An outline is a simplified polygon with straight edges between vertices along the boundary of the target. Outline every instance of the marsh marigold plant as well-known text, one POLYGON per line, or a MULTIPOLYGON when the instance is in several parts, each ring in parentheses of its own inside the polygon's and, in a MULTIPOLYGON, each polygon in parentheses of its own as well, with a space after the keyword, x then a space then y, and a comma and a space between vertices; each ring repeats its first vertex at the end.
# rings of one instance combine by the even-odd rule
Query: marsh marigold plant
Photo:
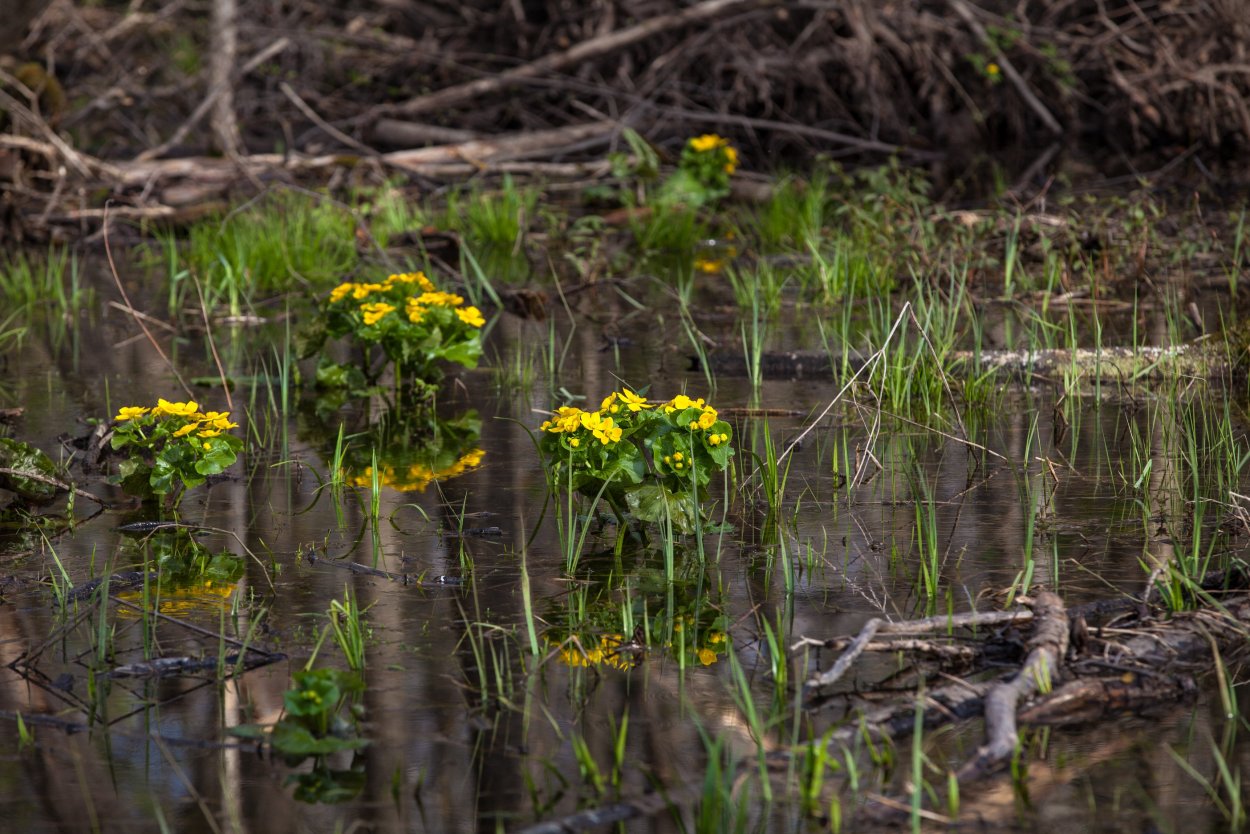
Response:
POLYGON ((175 504, 184 490, 202 484, 208 476, 218 474, 234 463, 243 441, 228 432, 239 426, 230 420, 230 412, 202 411, 196 402, 175 402, 159 399, 156 407, 130 406, 121 408, 116 416, 111 443, 113 449, 127 454, 121 462, 115 479, 126 491, 144 498, 163 496, 175 504))
POLYGON ((627 388, 607 396, 595 412, 565 405, 540 426, 539 444, 553 488, 577 491, 589 496, 602 496, 619 516, 630 515, 642 521, 662 523, 667 517, 680 532, 691 532, 698 526, 699 506, 707 497, 707 486, 712 476, 724 470, 733 454, 731 428, 705 400, 679 395, 665 402, 653 403, 627 388))
MULTIPOLYGON (((321 318, 313 328, 305 333, 300 355, 308 358, 321 350, 327 339, 347 337, 362 350, 362 366, 358 369, 368 384, 374 383, 389 363, 394 363, 398 374, 409 380, 436 381, 439 375, 437 363, 444 360, 472 368, 476 366, 482 352, 480 332, 485 323, 483 313, 459 295, 439 290, 423 272, 391 274, 382 282, 345 282, 334 288, 324 304, 321 318), (384 356, 385 362, 377 362, 379 352, 384 356)), ((349 377, 345 368, 328 363, 318 371, 319 381, 328 384, 341 383, 349 377)))

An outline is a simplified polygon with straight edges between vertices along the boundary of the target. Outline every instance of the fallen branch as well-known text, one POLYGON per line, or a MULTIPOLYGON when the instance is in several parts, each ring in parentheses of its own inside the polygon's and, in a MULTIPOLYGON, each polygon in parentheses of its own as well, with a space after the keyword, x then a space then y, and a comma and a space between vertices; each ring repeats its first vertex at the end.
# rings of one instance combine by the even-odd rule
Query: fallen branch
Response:
POLYGON ((987 740, 974 757, 958 771, 959 780, 980 778, 990 773, 1013 754, 1018 743, 1016 711, 1019 701, 1037 692, 1049 692, 1068 647, 1069 629, 1065 606, 1057 594, 1042 590, 1034 600, 1035 629, 1028 643, 1030 651, 1019 673, 1010 681, 994 686, 985 697, 984 708, 987 740))
MULTIPOLYGON (((876 634, 910 634, 929 633, 988 625, 997 625, 1026 622, 1034 618, 1034 612, 1022 609, 1013 611, 970 612, 961 614, 937 616, 914 621, 896 622, 875 618, 868 621, 851 644, 828 671, 814 676, 804 684, 809 689, 821 689, 829 687, 840 679, 854 662, 866 649, 876 634)), ((804 637, 791 647, 792 652, 801 648, 815 646, 824 647, 832 645, 833 641, 816 640, 804 637)))
POLYGON ((706 0, 676 13, 655 17, 636 25, 587 40, 564 51, 547 55, 494 76, 460 84, 401 102, 376 108, 375 114, 387 116, 411 116, 456 107, 518 85, 526 81, 621 49, 659 33, 671 31, 747 8, 765 5, 773 0, 706 0))

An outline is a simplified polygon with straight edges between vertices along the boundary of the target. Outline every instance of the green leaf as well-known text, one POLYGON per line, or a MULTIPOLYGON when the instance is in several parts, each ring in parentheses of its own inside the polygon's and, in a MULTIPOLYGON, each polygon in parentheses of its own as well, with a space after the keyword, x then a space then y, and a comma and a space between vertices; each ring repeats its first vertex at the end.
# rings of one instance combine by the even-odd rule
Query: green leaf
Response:
POLYGON ((15 493, 24 501, 39 503, 50 501, 55 497, 58 491, 57 487, 27 476, 41 476, 58 480, 55 465, 42 451, 28 444, 8 438, 0 438, 0 467, 15 470, 16 474, 0 473, 0 488, 6 489, 15 493))
POLYGON ((298 757, 326 755, 344 750, 357 750, 368 746, 369 740, 357 737, 316 736, 305 727, 295 722, 284 719, 275 724, 271 737, 271 743, 275 750, 287 756, 298 757))

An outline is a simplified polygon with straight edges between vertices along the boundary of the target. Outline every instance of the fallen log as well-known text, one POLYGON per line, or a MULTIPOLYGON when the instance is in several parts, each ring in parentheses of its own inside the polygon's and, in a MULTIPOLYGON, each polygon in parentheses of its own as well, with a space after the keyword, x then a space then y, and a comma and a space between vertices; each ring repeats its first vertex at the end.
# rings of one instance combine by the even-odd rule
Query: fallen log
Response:
MULTIPOLYGON (((1099 349, 1061 349, 1006 351, 955 351, 943 356, 944 363, 951 368, 963 367, 981 374, 992 372, 997 376, 1018 381, 1036 377, 1043 378, 1072 371, 1127 382, 1154 382, 1181 377, 1207 378, 1229 373, 1231 369, 1226 358, 1191 345, 1170 347, 1110 347, 1099 349)), ((800 379, 831 380, 861 370, 876 355, 856 352, 838 354, 816 351, 765 352, 760 358, 759 367, 763 379, 800 379)), ((706 367, 718 376, 749 377, 748 361, 743 352, 720 351, 707 354, 706 367)), ((698 356, 688 356, 692 370, 703 371, 704 367, 698 356)))

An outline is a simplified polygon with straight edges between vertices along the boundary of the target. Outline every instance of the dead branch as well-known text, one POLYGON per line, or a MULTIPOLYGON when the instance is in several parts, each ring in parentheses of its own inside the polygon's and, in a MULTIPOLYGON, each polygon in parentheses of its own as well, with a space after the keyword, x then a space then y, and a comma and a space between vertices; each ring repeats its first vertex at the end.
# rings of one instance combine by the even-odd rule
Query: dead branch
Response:
POLYGON ((1067 650, 1069 633, 1066 609, 1061 599, 1050 591, 1041 591, 1034 600, 1035 629, 1028 643, 1030 651, 1019 673, 1011 681, 994 686, 985 697, 984 708, 987 740, 974 757, 958 771, 960 780, 979 778, 991 772, 1011 756, 1018 742, 1016 712, 1019 701, 1038 691, 1050 692, 1067 650))
POLYGON ((672 14, 658 16, 639 24, 585 41, 565 51, 551 54, 494 76, 460 84, 398 103, 377 108, 376 115, 408 117, 458 106, 518 85, 527 80, 614 52, 659 33, 675 30, 724 15, 731 12, 767 4, 776 0, 705 0, 700 3, 672 14))
MULTIPOLYGON (((874 617, 865 624, 855 639, 830 669, 809 679, 805 685, 809 690, 826 688, 837 682, 863 652, 876 634, 910 634, 929 633, 964 628, 1025 622, 1034 618, 1034 611, 1022 610, 1011 611, 971 612, 946 616, 937 616, 915 621, 893 622, 874 617)), ((827 646, 827 642, 804 637, 791 647, 791 651, 810 646, 827 646)))

